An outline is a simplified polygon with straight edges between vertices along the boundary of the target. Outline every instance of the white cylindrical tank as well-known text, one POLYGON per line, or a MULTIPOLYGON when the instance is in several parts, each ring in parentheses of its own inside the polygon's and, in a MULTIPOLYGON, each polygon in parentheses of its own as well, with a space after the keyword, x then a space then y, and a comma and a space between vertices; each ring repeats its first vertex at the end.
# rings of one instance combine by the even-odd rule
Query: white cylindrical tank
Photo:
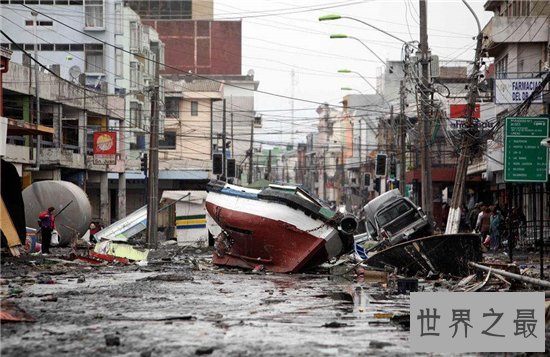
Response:
POLYGON ((52 205, 55 209, 54 214, 57 215, 55 219, 56 229, 59 234, 59 241, 62 246, 68 245, 73 237, 82 237, 88 229, 91 221, 91 205, 87 195, 81 188, 71 182, 63 181, 55 181, 49 180, 36 182, 29 186, 22 192, 25 209, 25 215, 27 226, 35 228, 38 228, 38 217, 41 212, 46 210, 52 205), (67 206, 63 211, 60 210, 67 206))

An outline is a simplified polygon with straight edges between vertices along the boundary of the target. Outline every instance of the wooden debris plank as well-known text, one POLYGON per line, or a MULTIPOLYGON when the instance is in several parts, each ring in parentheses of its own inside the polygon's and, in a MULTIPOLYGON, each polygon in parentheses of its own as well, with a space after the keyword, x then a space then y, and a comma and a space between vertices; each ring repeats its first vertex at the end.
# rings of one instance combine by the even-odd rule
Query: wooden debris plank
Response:
POLYGON ((21 244, 19 236, 7 209, 2 197, 0 197, 0 225, 5 236, 7 240, 10 253, 14 256, 19 256, 20 253, 18 248, 21 244))

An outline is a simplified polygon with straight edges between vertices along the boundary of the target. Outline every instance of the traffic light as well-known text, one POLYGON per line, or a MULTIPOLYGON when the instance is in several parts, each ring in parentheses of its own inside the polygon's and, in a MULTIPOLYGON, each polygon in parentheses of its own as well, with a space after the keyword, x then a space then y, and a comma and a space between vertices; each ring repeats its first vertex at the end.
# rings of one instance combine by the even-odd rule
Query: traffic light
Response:
POLYGON ((395 157, 392 155, 391 159, 390 157, 389 171, 389 175, 392 179, 396 177, 396 171, 397 167, 395 157))
POLYGON ((378 177, 374 179, 374 190, 378 192, 379 193, 381 193, 381 179, 378 177))
POLYGON ((147 153, 143 153, 140 159, 140 164, 141 170, 147 177, 148 169, 148 155, 147 153))
POLYGON ((371 181, 371 177, 368 173, 364 175, 364 186, 370 186, 371 181))
POLYGON ((378 176, 384 176, 386 175, 386 171, 387 155, 383 154, 378 154, 376 158, 376 169, 375 169, 377 177, 378 176))
POLYGON ((214 153, 213 156, 212 160, 213 162, 213 174, 215 175, 219 175, 223 174, 223 154, 221 153, 214 153))
POLYGON ((235 159, 227 159, 227 177, 230 178, 235 178, 236 176, 236 163, 235 159))

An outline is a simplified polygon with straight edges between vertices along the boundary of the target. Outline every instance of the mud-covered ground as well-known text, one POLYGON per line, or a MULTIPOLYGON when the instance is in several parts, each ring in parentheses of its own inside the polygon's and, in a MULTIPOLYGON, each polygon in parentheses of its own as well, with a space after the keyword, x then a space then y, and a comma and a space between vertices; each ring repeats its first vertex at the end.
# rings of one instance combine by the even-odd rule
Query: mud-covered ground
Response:
POLYGON ((186 252, 164 250, 146 266, 111 264, 97 266, 60 259, 61 252, 47 258, 30 256, 23 259, 3 258, 1 288, 3 304, 14 302, 36 321, 30 322, 1 323, 1 356, 175 356, 198 355, 227 356, 267 356, 400 355, 408 353, 408 331, 382 313, 408 313, 408 300, 406 296, 387 295, 387 290, 378 284, 356 283, 353 276, 328 275, 323 270, 309 274, 285 275, 254 273, 214 267, 209 264, 210 252, 186 252))

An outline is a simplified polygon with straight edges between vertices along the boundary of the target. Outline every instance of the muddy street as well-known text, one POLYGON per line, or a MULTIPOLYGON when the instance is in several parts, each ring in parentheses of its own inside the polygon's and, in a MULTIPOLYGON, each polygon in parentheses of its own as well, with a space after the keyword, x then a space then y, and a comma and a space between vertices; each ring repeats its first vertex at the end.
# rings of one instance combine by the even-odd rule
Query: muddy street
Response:
POLYGON ((23 274, 14 274, 16 267, 3 262, 2 294, 33 318, 35 322, 2 323, 2 356, 44 356, 61 355, 74 356, 78 354, 100 356, 123 355, 127 356, 236 355, 304 355, 308 356, 378 354, 400 354, 408 352, 408 331, 390 321, 388 313, 408 312, 408 298, 402 294, 386 301, 386 290, 378 284, 358 284, 352 279, 322 273, 287 275, 261 272, 257 274, 241 270, 217 268, 209 264, 209 253, 183 254, 168 261, 150 261, 147 266, 110 264, 98 267, 54 258, 30 260, 24 265, 23 274))

